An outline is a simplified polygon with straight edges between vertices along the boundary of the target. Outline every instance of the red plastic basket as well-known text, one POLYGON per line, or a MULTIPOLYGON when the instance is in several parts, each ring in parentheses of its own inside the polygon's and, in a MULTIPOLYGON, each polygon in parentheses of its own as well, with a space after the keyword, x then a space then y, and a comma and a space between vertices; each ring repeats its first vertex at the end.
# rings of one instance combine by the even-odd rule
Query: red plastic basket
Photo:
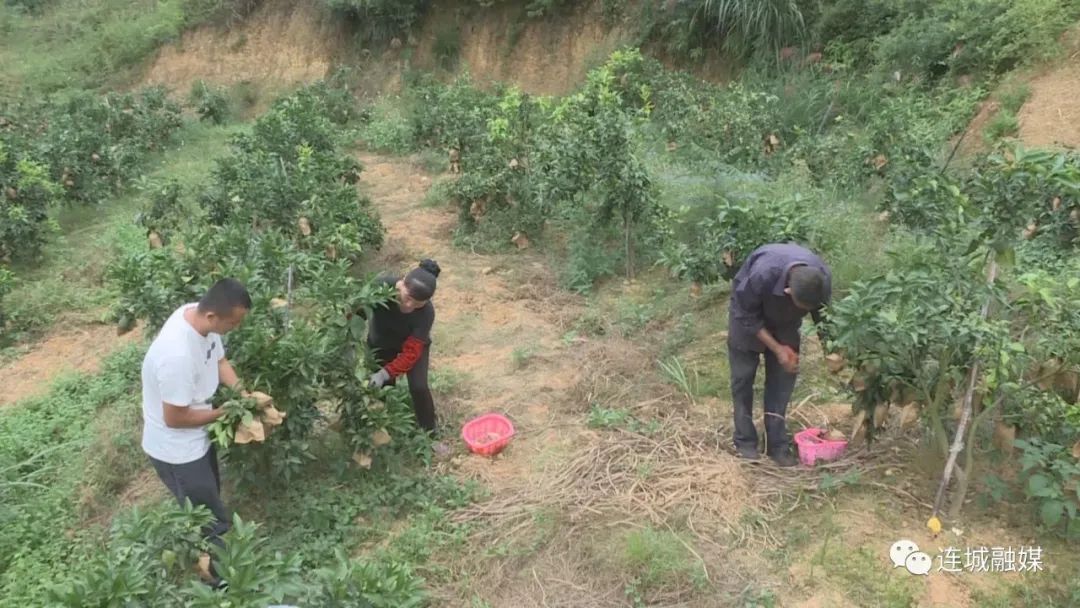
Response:
POLYGON ((800 461, 805 465, 812 466, 818 461, 832 461, 842 456, 847 446, 847 440, 829 440, 821 437, 822 429, 816 428, 808 428, 795 434, 794 439, 798 447, 800 461))
POLYGON ((504 449, 516 432, 511 421, 503 415, 495 413, 489 413, 470 420, 462 427, 462 437, 472 452, 487 456, 492 456, 504 449))

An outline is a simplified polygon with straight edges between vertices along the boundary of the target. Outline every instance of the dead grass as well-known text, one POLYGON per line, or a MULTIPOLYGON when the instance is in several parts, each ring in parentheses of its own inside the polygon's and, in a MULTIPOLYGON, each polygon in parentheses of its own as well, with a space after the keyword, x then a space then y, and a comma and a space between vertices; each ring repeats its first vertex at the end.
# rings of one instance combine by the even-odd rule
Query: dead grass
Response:
POLYGON ((122 336, 117 336, 115 326, 97 324, 57 329, 26 352, 0 368, 0 385, 5 389, 0 394, 0 407, 16 403, 24 399, 47 393, 50 379, 71 371, 93 373, 98 370, 103 359, 110 353, 142 336, 141 324, 134 330, 122 336))
POLYGON ((585 412, 593 405, 606 408, 628 408, 638 416, 652 414, 663 415, 681 408, 673 388, 662 381, 656 373, 657 365, 652 354, 656 351, 637 340, 633 340, 616 335, 610 335, 600 339, 583 338, 574 348, 579 374, 578 382, 572 388, 566 404, 574 412, 585 412))

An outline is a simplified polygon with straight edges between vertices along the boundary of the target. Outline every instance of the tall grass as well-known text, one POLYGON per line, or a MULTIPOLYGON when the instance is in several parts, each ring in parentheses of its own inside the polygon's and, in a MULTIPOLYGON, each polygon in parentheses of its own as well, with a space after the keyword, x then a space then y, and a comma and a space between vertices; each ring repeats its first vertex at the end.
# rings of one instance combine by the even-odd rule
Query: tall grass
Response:
POLYGON ((705 0, 700 10, 703 17, 714 22, 723 41, 722 45, 726 51, 741 55, 747 55, 755 51, 769 52, 779 56, 780 49, 798 39, 805 33, 806 24, 798 4, 795 0, 705 0))

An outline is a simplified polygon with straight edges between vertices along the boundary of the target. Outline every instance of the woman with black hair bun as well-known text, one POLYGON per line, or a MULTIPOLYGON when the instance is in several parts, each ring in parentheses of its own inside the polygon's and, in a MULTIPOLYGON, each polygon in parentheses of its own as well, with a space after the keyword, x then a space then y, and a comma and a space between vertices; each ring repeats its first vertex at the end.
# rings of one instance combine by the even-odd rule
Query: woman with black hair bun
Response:
POLYGON ((434 260, 424 259, 413 269, 403 276, 391 274, 380 275, 377 280, 397 290, 396 302, 374 310, 369 322, 367 342, 381 368, 370 377, 371 387, 393 385, 400 376, 406 375, 418 425, 430 434, 434 434, 436 427, 436 416, 432 397, 428 382, 429 355, 432 329, 435 317, 435 308, 431 301, 435 293, 440 267, 434 260))

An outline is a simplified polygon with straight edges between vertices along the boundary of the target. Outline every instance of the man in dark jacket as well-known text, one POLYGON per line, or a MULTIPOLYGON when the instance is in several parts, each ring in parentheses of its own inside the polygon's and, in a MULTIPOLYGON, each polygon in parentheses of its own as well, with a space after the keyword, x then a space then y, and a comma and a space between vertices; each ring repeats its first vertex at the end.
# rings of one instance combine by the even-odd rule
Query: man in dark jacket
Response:
POLYGON ((753 384, 762 353, 765 360, 765 387, 764 396, 766 452, 779 466, 793 466, 797 461, 789 450, 785 416, 798 371, 801 322, 809 311, 820 328, 820 309, 831 297, 831 273, 823 261, 809 250, 792 243, 765 245, 752 252, 733 279, 729 310, 729 329, 728 346, 734 414, 734 443, 739 456, 752 460, 758 460, 758 437, 753 422, 753 384))

